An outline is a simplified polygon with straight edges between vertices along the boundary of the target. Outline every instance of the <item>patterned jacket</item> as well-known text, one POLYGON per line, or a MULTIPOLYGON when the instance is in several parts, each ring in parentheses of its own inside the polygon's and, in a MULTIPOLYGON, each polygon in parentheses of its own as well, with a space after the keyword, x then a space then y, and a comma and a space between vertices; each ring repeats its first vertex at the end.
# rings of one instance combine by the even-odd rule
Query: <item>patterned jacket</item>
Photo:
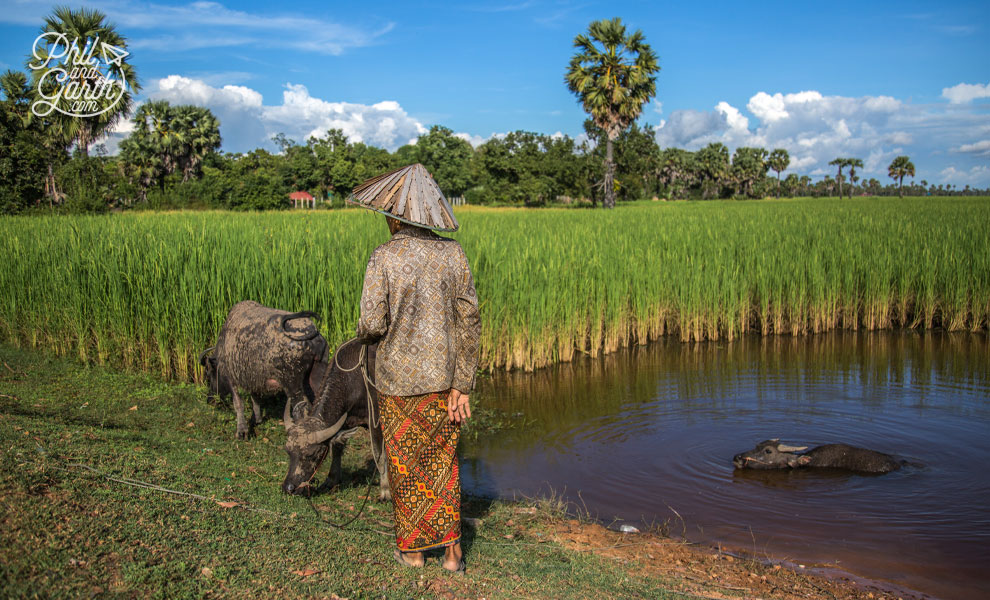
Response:
POLYGON ((367 267, 363 288, 357 336, 364 343, 378 342, 375 376, 376 385, 381 392, 389 395, 408 396, 452 389, 467 393, 473 389, 478 359, 478 346, 481 328, 476 291, 467 259, 459 243, 424 228, 405 226, 372 252, 367 267))

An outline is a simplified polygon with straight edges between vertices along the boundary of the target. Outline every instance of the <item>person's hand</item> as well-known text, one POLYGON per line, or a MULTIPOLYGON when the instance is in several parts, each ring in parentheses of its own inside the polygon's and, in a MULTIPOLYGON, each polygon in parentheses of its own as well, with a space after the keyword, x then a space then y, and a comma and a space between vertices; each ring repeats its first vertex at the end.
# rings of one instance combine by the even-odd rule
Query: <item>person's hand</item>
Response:
POLYGON ((466 419, 471 417, 469 402, 469 395, 452 388, 448 398, 448 417, 451 422, 461 423, 466 419))

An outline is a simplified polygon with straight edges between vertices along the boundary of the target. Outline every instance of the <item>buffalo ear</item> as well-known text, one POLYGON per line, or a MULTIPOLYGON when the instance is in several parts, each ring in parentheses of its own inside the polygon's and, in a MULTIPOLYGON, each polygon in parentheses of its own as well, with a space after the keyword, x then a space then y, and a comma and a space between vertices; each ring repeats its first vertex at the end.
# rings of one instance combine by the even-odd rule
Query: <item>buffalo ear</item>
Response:
POLYGON ((313 414, 312 405, 309 401, 305 399, 295 404, 292 410, 294 419, 305 419, 313 414))
POLYGON ((811 461, 811 457, 804 455, 798 457, 797 461, 800 466, 804 466, 809 464, 811 461))

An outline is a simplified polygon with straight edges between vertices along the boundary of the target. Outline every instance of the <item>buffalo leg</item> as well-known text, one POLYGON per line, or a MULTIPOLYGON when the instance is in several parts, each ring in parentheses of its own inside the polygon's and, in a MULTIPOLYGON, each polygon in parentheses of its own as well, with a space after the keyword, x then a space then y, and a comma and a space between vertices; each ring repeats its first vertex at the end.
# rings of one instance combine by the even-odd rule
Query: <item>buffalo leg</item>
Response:
POLYGON ((237 427, 237 432, 236 437, 239 439, 246 439, 249 434, 249 429, 244 414, 244 407, 243 402, 235 385, 232 389, 232 393, 234 408, 236 413, 237 427))
POLYGON ((257 425, 261 423, 263 417, 260 405, 254 394, 251 395, 253 413, 252 417, 252 421, 253 425, 257 425))

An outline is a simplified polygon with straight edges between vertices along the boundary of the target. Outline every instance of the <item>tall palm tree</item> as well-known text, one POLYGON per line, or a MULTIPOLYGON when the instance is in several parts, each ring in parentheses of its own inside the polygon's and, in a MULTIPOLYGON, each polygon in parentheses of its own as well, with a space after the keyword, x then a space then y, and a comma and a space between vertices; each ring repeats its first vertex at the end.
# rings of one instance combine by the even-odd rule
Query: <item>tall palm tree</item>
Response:
POLYGON ((888 167, 888 173, 891 178, 897 180, 898 186, 899 197, 903 197, 903 180, 905 176, 915 176, 915 167, 908 156, 902 156, 895 157, 888 167))
POLYGON ((186 181, 198 176, 203 158, 208 154, 219 149, 221 142, 221 138, 219 130, 219 122, 213 114, 206 108, 189 105, 174 107, 175 121, 174 129, 175 133, 174 138, 179 142, 174 150, 176 154, 175 162, 177 167, 181 168, 183 176, 181 180, 186 181))
POLYGON ((669 199, 679 199, 680 191, 691 183, 691 155, 688 151, 677 148, 669 148, 661 152, 657 174, 659 179, 668 189, 669 199))
POLYGON ((780 198, 780 175, 782 171, 787 169, 790 161, 789 154, 786 149, 778 148, 771 152, 767 161, 769 167, 777 173, 777 197, 780 198))
POLYGON ((571 59, 565 78, 568 89, 578 96, 585 110, 605 133, 606 145, 604 188, 604 207, 611 208, 615 205, 613 142, 640 115, 643 105, 656 94, 656 75, 659 71, 657 56, 646 42, 640 29, 628 35, 620 18, 591 22, 587 34, 580 34, 574 38, 574 47, 580 50, 571 59))
POLYGON ((846 164, 849 168, 849 178, 850 182, 849 191, 849 198, 852 199, 853 185, 857 180, 856 173, 856 168, 863 168, 864 165, 862 159, 856 158, 846 158, 846 164))
POLYGON ((128 168, 127 175, 140 186, 143 200, 147 189, 155 183, 164 190, 167 175, 181 172, 183 182, 199 176, 203 159, 209 154, 218 150, 221 143, 218 120, 209 109, 190 105, 171 106, 166 100, 143 103, 135 112, 133 119, 134 131, 121 145, 121 155, 128 168))
MULTIPOLYGON (((86 155, 91 143, 111 130, 130 112, 133 100, 132 96, 141 90, 134 67, 127 60, 127 56, 119 57, 107 57, 108 63, 101 60, 100 66, 104 73, 124 87, 118 101, 103 94, 93 101, 98 105, 95 111, 86 110, 87 116, 78 116, 54 110, 47 117, 58 122, 58 126, 70 143, 74 143, 86 155)), ((41 33, 64 35, 64 40, 50 38, 45 46, 38 49, 41 63, 59 46, 77 44, 79 50, 89 56, 90 46, 96 46, 92 56, 103 58, 103 43, 124 50, 128 47, 126 38, 116 31, 116 27, 100 11, 83 8, 74 10, 66 6, 59 6, 46 18, 41 33)), ((36 92, 41 81, 50 86, 58 85, 50 77, 44 78, 45 73, 54 68, 60 68, 69 74, 75 74, 72 82, 81 88, 94 89, 101 84, 98 77, 84 69, 73 69, 71 53, 65 52, 60 63, 50 62, 46 69, 32 69, 36 92)), ((33 58, 28 61, 29 66, 39 63, 33 58)))
POLYGON ((837 166, 838 170, 836 181, 838 184, 838 195, 840 199, 843 195, 842 188, 842 169, 848 165, 850 159, 840 157, 835 159, 828 164, 832 166, 837 166))
POLYGON ((143 202, 147 200, 147 192, 150 187, 163 176, 163 170, 161 158, 154 143, 149 137, 132 134, 122 141, 120 145, 121 167, 125 176, 138 186, 139 199, 143 202))
POLYGON ((714 142, 701 149, 696 154, 696 158, 699 174, 702 181, 702 192, 703 198, 708 198, 713 194, 718 195, 720 189, 730 173, 730 157, 728 149, 725 145, 719 142, 714 142))

